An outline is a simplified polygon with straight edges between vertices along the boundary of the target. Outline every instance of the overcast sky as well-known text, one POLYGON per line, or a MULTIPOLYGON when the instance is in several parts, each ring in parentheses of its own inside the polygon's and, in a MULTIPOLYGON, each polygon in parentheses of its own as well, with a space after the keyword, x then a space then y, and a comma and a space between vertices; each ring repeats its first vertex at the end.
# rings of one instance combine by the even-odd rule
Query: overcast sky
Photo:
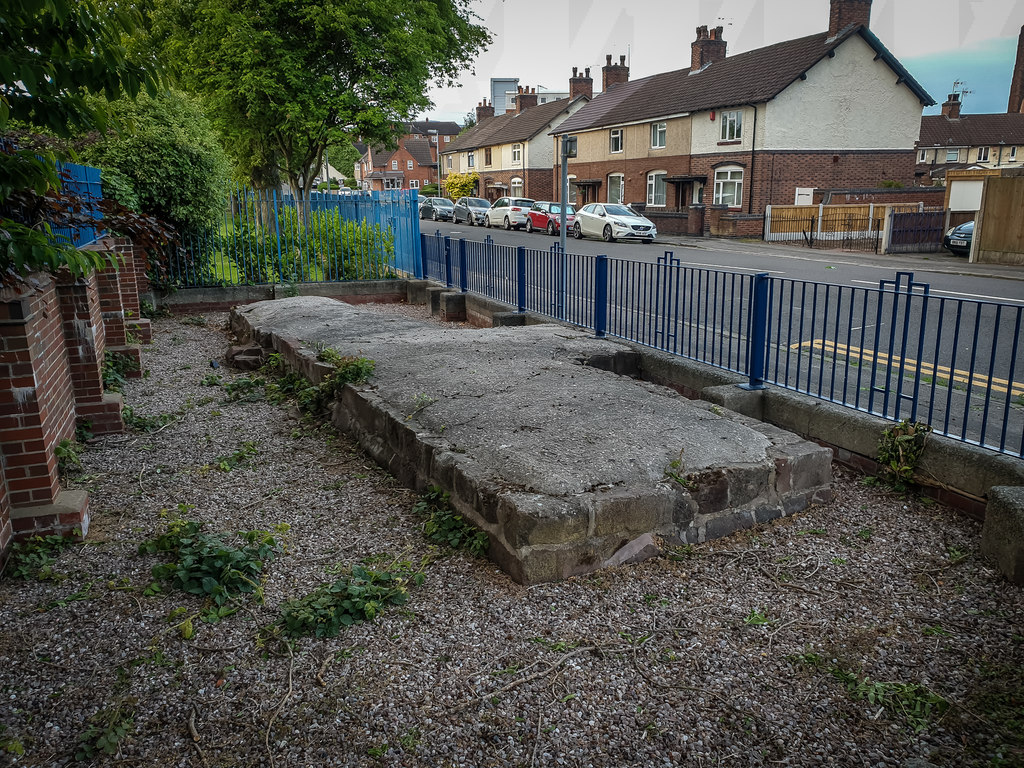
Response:
MULTIPOLYGON (((600 90, 600 69, 607 53, 628 55, 631 80, 689 66, 691 45, 697 25, 723 26, 729 55, 828 30, 829 0, 523 0, 474 0, 474 8, 494 37, 491 47, 476 60, 475 73, 465 73, 458 89, 435 89, 430 95, 436 106, 427 117, 460 122, 489 91, 489 77, 519 77, 521 85, 567 91, 572 66, 591 68, 596 90, 600 90)), ((957 80, 965 81, 964 112, 1005 112, 1018 35, 1024 22, 1024 0, 873 0, 871 29, 940 104, 957 80)))

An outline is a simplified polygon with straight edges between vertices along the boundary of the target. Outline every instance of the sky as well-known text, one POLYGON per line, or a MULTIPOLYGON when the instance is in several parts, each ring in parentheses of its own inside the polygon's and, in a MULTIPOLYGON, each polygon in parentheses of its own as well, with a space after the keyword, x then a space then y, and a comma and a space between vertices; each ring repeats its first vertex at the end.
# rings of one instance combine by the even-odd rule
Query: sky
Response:
MULTIPOLYGON (((690 46, 698 26, 723 26, 729 55, 828 30, 829 0, 555 0, 472 0, 473 8, 494 38, 489 48, 477 58, 473 72, 464 73, 458 88, 435 88, 430 94, 436 108, 425 114, 426 118, 461 122, 488 93, 490 77, 519 77, 520 85, 566 91, 572 67, 590 67, 597 91, 606 54, 627 55, 631 80, 690 66, 690 46)), ((958 80, 965 113, 1005 112, 1018 37, 1024 22, 1024 0, 873 0, 871 28, 940 105, 958 80)), ((925 110, 925 115, 939 112, 939 105, 925 110)))

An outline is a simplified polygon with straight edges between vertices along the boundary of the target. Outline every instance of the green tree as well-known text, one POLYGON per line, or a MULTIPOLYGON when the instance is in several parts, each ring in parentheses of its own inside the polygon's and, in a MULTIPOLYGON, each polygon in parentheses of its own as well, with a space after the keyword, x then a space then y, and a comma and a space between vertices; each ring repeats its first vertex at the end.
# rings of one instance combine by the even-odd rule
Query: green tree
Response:
POLYGON ((444 184, 448 197, 457 200, 459 197, 470 196, 475 194, 479 181, 479 176, 477 172, 465 174, 450 174, 444 179, 444 184))
POLYGON ((108 132, 87 137, 88 144, 80 149, 82 160, 103 170, 105 192, 129 208, 157 217, 172 224, 180 230, 200 229, 212 223, 225 206, 225 185, 229 171, 229 162, 215 130, 194 98, 178 91, 169 91, 152 98, 142 93, 137 100, 119 99, 108 106, 117 123, 133 126, 130 132, 108 132))
MULTIPOLYGON (((0 135, 7 132, 11 119, 43 128, 60 137, 69 137, 75 132, 105 127, 107 114, 102 100, 91 99, 89 94, 103 94, 108 98, 135 97, 143 88, 155 94, 160 79, 153 63, 131 61, 126 54, 122 39, 138 32, 143 18, 130 6, 120 5, 101 11, 93 0, 5 0, 0 16, 0 135)), ((0 275, 5 281, 38 269, 54 270, 66 265, 79 274, 102 264, 101 256, 93 252, 80 252, 54 239, 45 213, 54 209, 52 198, 61 188, 53 151, 17 150, 6 146, 0 149, 0 275)))
POLYGON ((229 0, 153 0, 152 40, 185 87, 203 96, 229 151, 237 161, 256 145, 263 159, 274 164, 296 194, 307 195, 322 164, 325 149, 357 136, 370 143, 391 143, 402 123, 430 106, 426 93, 430 85, 453 83, 490 38, 485 28, 474 23, 469 0, 249 0, 246 4, 229 0))

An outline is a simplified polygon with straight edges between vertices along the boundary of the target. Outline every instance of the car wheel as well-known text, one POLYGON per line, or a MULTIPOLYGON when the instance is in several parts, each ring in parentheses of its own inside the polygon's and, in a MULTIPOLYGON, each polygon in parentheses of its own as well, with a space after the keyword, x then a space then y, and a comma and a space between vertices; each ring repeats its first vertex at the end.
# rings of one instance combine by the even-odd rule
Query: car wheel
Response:
POLYGON ((612 229, 610 225, 605 225, 603 232, 603 241, 610 243, 616 241, 612 234, 612 229))
POLYGON ((547 234, 550 236, 555 236, 557 232, 556 226, 555 226, 554 222, 549 222, 547 228, 547 234))
POLYGON ((583 238, 583 235, 580 224, 577 222, 573 228, 573 237, 578 240, 583 238))
POLYGON ((466 222, 467 226, 473 226, 473 218, 472 214, 468 214, 466 222))
POLYGON ((485 217, 484 224, 485 228, 491 228, 491 221, 488 214, 485 217))
POLYGON ((512 226, 508 216, 507 215, 504 219, 504 229, 507 231, 511 230, 512 226))
POLYGON ((529 217, 526 222, 525 228, 527 233, 533 233, 533 228, 532 221, 529 217))

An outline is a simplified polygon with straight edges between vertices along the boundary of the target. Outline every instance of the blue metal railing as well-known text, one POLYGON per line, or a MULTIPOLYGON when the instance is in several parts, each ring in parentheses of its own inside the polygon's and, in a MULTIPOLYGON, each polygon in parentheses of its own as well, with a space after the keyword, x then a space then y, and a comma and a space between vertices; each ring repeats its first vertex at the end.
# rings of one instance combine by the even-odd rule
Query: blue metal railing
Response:
POLYGON ((910 273, 897 273, 894 280, 881 280, 878 288, 865 288, 687 267, 669 251, 653 262, 566 253, 564 261, 557 246, 547 250, 531 249, 443 237, 439 233, 423 236, 422 275, 464 292, 473 292, 527 311, 593 329, 596 335, 616 337, 745 375, 748 389, 775 385, 896 421, 907 419, 929 423, 937 433, 1013 456, 1024 457, 1024 351, 1021 346, 1024 306, 935 296, 910 273))
POLYGON ((168 267, 171 283, 179 287, 286 282, 315 282, 378 279, 400 275, 423 276, 417 193, 414 189, 377 192, 312 193, 307 199, 238 187, 228 195, 222 219, 216 226, 183 234, 182 245, 168 267))

